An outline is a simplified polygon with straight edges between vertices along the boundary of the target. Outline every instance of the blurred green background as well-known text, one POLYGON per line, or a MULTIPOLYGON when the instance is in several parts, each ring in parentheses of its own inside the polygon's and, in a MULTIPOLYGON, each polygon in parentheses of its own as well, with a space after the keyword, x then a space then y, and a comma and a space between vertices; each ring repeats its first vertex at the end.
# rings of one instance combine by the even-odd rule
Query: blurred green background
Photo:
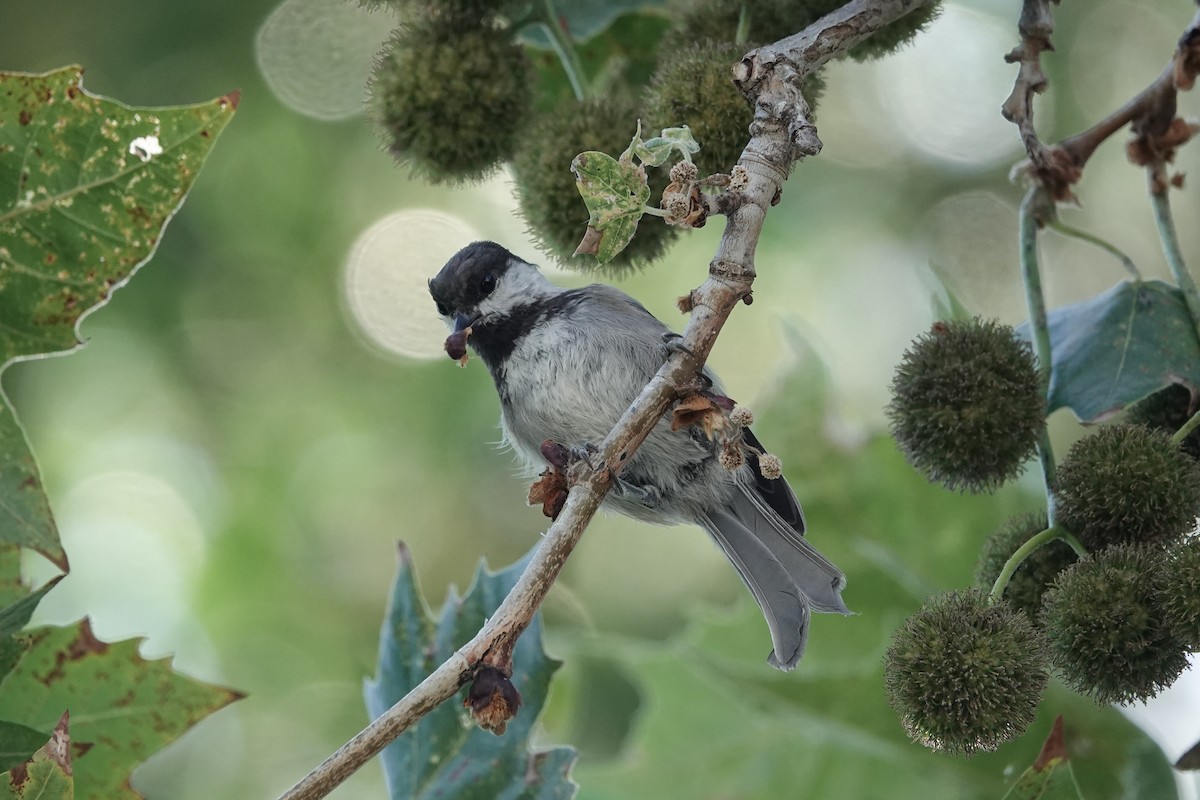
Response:
MULTIPOLYGON (((441 333, 422 283, 470 238, 492 238, 535 261, 504 175, 482 186, 452 189, 415 183, 383 153, 359 109, 369 60, 395 21, 334 0, 151 2, 147 0, 0 0, 0 70, 41 71, 79 62, 89 90, 138 106, 196 103, 241 87, 243 103, 151 262, 80 330, 90 344, 72 356, 18 364, 3 379, 38 454, 73 572, 41 605, 35 621, 63 623, 88 613, 104 639, 146 636, 145 655, 174 655, 179 670, 250 693, 141 768, 134 784, 151 798, 275 797, 365 724, 360 680, 374 670, 376 640, 400 538, 410 545, 426 595, 436 607, 450 583, 465 587, 480 557, 499 567, 522 555, 546 526, 509 454, 496 449, 498 408, 486 370, 476 361, 461 371, 440 354, 441 333)), ((1024 318, 1015 242, 1017 191, 1005 176, 1022 152, 1014 130, 997 113, 1016 73, 1002 58, 1015 43, 1016 0, 955 1, 916 46, 880 64, 832 64, 817 121, 825 151, 796 168, 763 232, 754 306, 736 311, 711 360, 733 396, 759 412, 758 435, 778 454, 808 513, 813 541, 849 574, 848 602, 860 616, 815 620, 809 655, 795 674, 778 676, 765 665, 769 636, 734 572, 697 528, 657 529, 610 517, 594 523, 546 605, 548 649, 567 663, 553 689, 541 739, 579 745, 582 797, 785 797, 809 787, 816 797, 998 797, 1008 769, 1023 769, 1056 711, 1071 708, 1081 740, 1121 721, 1057 694, 1021 746, 965 762, 929 755, 907 741, 883 696, 878 662, 890 632, 931 590, 968 585, 979 543, 1007 514, 1039 505, 1037 470, 992 499, 956 496, 923 484, 881 435, 890 371, 910 339, 930 323, 943 280, 972 312, 1014 323, 1024 318)), ((1058 7, 1050 90, 1037 107, 1042 138, 1056 140, 1115 108, 1158 74, 1195 9, 1186 0, 1100 0, 1058 7)), ((1113 140, 1096 155, 1078 192, 1085 207, 1064 217, 1120 245, 1149 277, 1166 277, 1141 176, 1113 140)), ((670 324, 683 325, 673 300, 700 282, 722 227, 716 222, 687 236, 657 268, 619 283, 670 324)), ((1042 249, 1051 306, 1082 299, 1124 278, 1118 263, 1089 246, 1047 235, 1042 249)), ((1168 711, 1136 710, 1176 758, 1200 733, 1195 680, 1161 704, 1168 711)), ((1190 190, 1173 195, 1185 252, 1200 254, 1200 202, 1190 190)), ((333 796, 383 797, 382 772, 371 764, 333 796)), ((1059 447, 1081 434, 1072 419, 1058 414, 1051 425, 1059 447)), ((1184 147, 1177 168, 1191 172, 1200 156, 1184 147)), ((32 556, 27 571, 41 581, 53 570, 32 556)), ((1196 113, 1195 94, 1181 97, 1181 114, 1196 113)), ((554 271, 564 283, 588 278, 554 271)))

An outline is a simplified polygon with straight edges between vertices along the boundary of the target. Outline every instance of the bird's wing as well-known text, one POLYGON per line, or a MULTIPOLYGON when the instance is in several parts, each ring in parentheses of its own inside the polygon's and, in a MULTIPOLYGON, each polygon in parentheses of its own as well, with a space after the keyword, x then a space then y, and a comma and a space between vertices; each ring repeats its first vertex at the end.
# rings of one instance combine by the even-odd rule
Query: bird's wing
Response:
POLYGON ((747 453, 747 459, 753 475, 755 489, 760 499, 768 506, 789 526, 798 534, 802 536, 806 533, 806 523, 802 509, 792 489, 783 477, 772 479, 763 476, 759 468, 758 452, 767 452, 750 429, 746 427, 743 431, 744 441, 754 449, 747 453))

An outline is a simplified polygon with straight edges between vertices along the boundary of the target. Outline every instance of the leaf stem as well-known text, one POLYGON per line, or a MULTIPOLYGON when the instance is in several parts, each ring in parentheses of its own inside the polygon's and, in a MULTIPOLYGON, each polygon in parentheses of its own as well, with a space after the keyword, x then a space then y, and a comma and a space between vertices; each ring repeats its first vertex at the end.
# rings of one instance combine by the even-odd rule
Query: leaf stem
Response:
POLYGON ((1057 537, 1059 528, 1051 526, 1031 537, 1009 557, 996 580, 990 593, 993 602, 999 602, 1012 576, 1027 557, 1044 545, 1052 541, 1057 537))
POLYGON ((1116 258, 1136 281, 1142 281, 1142 275, 1132 260, 1122 251, 1114 245, 1095 235, 1056 219, 1049 223, 1049 227, 1061 234, 1087 242, 1104 250, 1116 258))
POLYGON ((748 38, 751 13, 748 2, 743 2, 739 15, 734 42, 737 45, 744 45, 748 38))
POLYGON ((577 100, 582 101, 588 98, 589 94, 585 79, 585 74, 577 52, 565 26, 565 21, 560 18, 552 0, 543 0, 542 10, 543 16, 541 22, 562 65, 577 100))
MULTIPOLYGON (((1038 260, 1037 241, 1039 225, 1038 210, 1047 199, 1043 189, 1034 187, 1028 191, 1021 203, 1019 231, 1020 243, 1020 259, 1031 329, 1031 335, 1041 377, 1042 393, 1048 407, 1052 362, 1050 334, 1038 260)), ((1047 511, 1049 523, 1054 525, 1054 505, 1052 488, 1054 483, 1055 461, 1048 429, 1043 427, 1037 446, 1038 455, 1041 463, 1047 499, 1047 511)))
POLYGON ((993 602, 999 602, 1013 574, 1030 555, 1041 547, 1056 539, 1064 541, 1073 549, 1079 558, 1085 558, 1089 553, 1075 535, 1057 525, 1052 525, 1033 536, 1014 552, 1006 562, 995 582, 990 594, 993 602))
POLYGON ((1165 166, 1160 162, 1147 167, 1150 184, 1150 199, 1163 251, 1171 273, 1183 294, 1194 327, 1200 337, 1200 290, 1186 265, 1178 238, 1167 194, 1169 185, 1165 179, 1165 166))
POLYGON ((1200 425, 1200 411, 1197 412, 1191 416, 1177 432, 1173 435, 1171 440, 1174 445, 1181 445, 1186 438, 1200 425))

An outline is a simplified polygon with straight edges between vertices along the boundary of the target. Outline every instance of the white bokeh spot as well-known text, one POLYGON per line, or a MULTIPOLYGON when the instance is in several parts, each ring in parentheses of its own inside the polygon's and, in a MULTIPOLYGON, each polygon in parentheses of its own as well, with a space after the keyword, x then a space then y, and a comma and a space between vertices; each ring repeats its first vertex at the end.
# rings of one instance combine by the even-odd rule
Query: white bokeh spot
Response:
POLYGON ((366 86, 374 58, 396 23, 395 18, 384 10, 371 12, 343 0, 283 0, 265 20, 256 36, 255 50, 259 68, 268 86, 281 102, 296 112, 319 120, 332 121, 349 118, 363 112, 366 86))
POLYGON ((373 344, 390 353, 416 359, 444 358, 444 341, 448 333, 428 292, 427 283, 456 251, 480 237, 472 227, 457 217, 433 208, 395 212, 377 221, 361 234, 352 247, 345 266, 343 288, 347 308, 359 331, 373 344))

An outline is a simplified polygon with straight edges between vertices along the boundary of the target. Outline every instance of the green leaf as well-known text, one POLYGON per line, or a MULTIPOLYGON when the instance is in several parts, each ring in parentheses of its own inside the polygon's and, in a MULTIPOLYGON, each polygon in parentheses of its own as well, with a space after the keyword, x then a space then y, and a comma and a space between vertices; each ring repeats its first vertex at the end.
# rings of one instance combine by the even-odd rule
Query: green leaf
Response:
MULTIPOLYGON (((543 652, 539 614, 518 641, 514 651, 512 681, 522 696, 522 706, 502 736, 495 736, 464 720, 459 702, 443 702, 385 749, 382 757, 391 797, 416 800, 462 798, 528 800, 554 800, 573 797, 577 788, 567 775, 575 761, 575 750, 566 746, 531 753, 528 739, 543 705, 551 676, 561 665, 543 652)), ((481 564, 466 595, 460 599, 452 589, 437 620, 430 615, 420 592, 409 554, 402 544, 399 565, 382 631, 377 676, 364 684, 365 701, 371 718, 379 716, 477 633, 520 576, 529 557, 494 574, 481 564)))
POLYGON ((0 685, 0 717, 34 727, 50 728, 65 708, 76 718, 73 739, 79 744, 72 767, 79 780, 79 797, 89 800, 117 800, 141 797, 129 787, 129 775, 136 765, 178 737, 200 719, 241 697, 237 692, 205 684, 172 671, 167 659, 147 661, 138 655, 139 640, 133 639, 109 644, 96 639, 86 619, 72 626, 37 628, 26 633, 30 648, 0 685))
POLYGON ((610 261, 626 247, 632 239, 650 193, 644 170, 623 159, 619 161, 606 154, 595 151, 587 151, 576 156, 571 165, 579 191, 589 212, 589 233, 596 232, 599 236, 591 240, 586 236, 577 253, 594 253, 601 264, 610 261))
POLYGON ((38 590, 0 610, 0 638, 8 638, 20 631, 28 622, 33 612, 47 592, 55 586, 64 576, 60 575, 55 577, 38 590))
POLYGON ((18 765, 28 761, 46 742, 49 737, 47 733, 16 723, 0 720, 0 771, 7 771, 18 765))
MULTIPOLYGON (((1086 301, 1052 310, 1048 315, 1051 344, 1052 370, 1048 411, 1069 406, 1084 423, 1100 420, 1175 381, 1200 390, 1200 345, 1180 290, 1163 281, 1124 281, 1108 291, 1086 301)), ((1028 340, 1030 333, 1026 322, 1017 333, 1028 340)))
MULTIPOLYGON (((587 43, 607 28, 619 17, 648 9, 660 8, 666 5, 665 0, 557 0, 553 7, 560 19, 565 21, 569 34, 576 42, 587 43)), ((542 48, 550 48, 551 44, 544 30, 539 26, 530 26, 521 32, 521 39, 542 48)))
MULTIPOLYGON (((134 108, 88 93, 81 88, 81 68, 73 66, 42 75, 0 73, 0 321, 0 369, 16 358, 69 350, 81 343, 76 327, 83 315, 100 305, 153 253, 165 225, 180 205, 216 139, 237 108, 237 92, 200 105, 168 108, 134 108)), ((6 398, 0 397, 0 540, 36 549, 66 572, 67 565, 31 450, 6 398)))
POLYGON ((686 159, 690 161, 692 155, 700 151, 700 146, 695 140, 688 126, 663 129, 661 135, 644 141, 640 141, 640 123, 639 134, 635 136, 631 148, 633 152, 645 165, 653 167, 661 166, 670 158, 673 152, 677 151, 686 159))
MULTIPOLYGON (((600 33, 575 46, 586 80, 601 94, 604 86, 643 86, 648 84, 656 68, 660 40, 670 26, 671 19, 658 11, 640 11, 622 14, 600 33)), ((571 113, 565 110, 577 102, 569 80, 556 54, 545 43, 540 46, 529 45, 526 49, 537 73, 537 94, 535 101, 538 111, 545 113, 571 113)), ((543 35, 540 27, 525 29, 543 35)))
POLYGON ((36 752, 25 762, 14 766, 0 777, 0 800, 71 800, 75 797, 71 756, 71 742, 68 730, 68 713, 63 713, 48 740, 45 734, 40 734, 39 743, 46 743, 39 749, 34 745, 36 752))

